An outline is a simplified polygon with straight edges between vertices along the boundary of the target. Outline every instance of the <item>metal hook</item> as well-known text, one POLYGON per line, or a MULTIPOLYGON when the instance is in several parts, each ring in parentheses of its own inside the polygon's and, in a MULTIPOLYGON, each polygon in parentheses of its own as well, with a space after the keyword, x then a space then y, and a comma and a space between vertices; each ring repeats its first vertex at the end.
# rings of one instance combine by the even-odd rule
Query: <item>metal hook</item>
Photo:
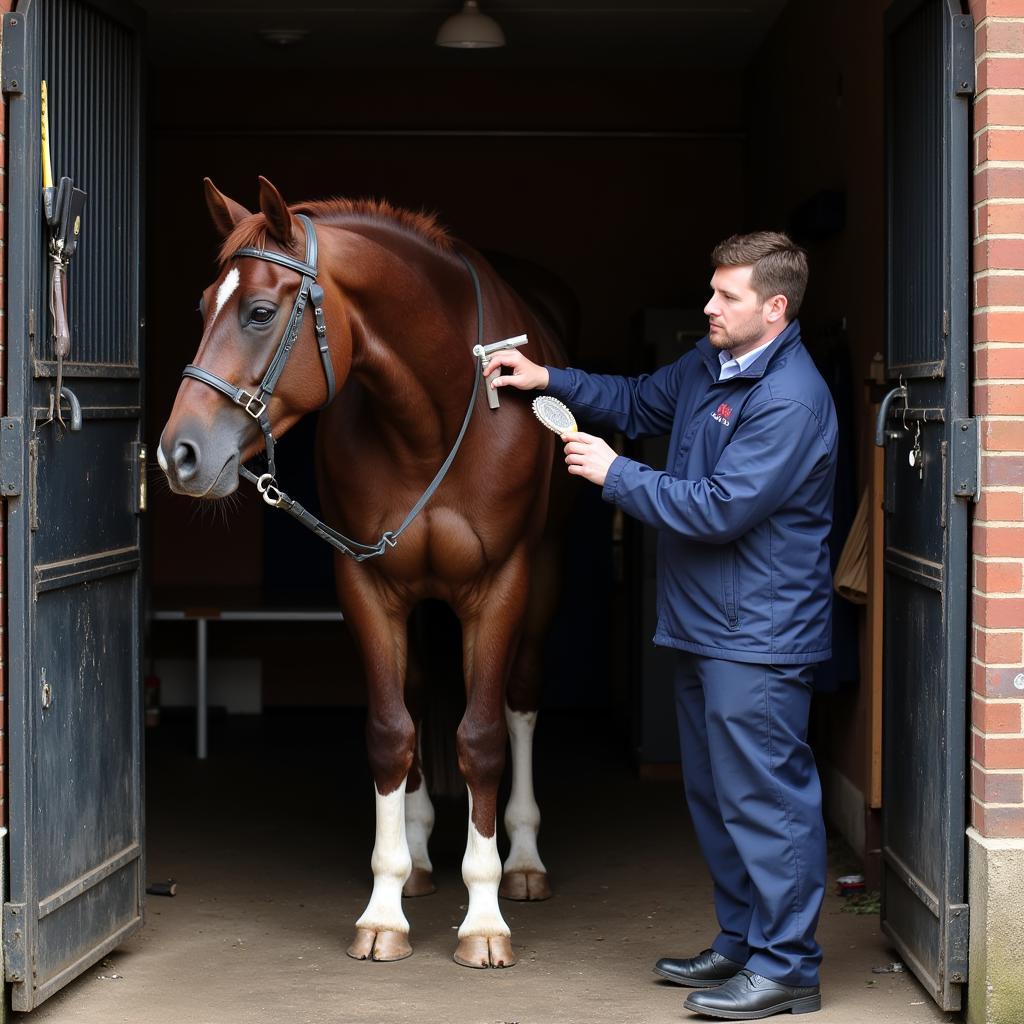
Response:
POLYGON ((909 395, 902 373, 899 378, 899 386, 901 390, 901 396, 904 402, 904 406, 902 418, 903 430, 909 430, 907 423, 907 416, 909 405, 909 395))

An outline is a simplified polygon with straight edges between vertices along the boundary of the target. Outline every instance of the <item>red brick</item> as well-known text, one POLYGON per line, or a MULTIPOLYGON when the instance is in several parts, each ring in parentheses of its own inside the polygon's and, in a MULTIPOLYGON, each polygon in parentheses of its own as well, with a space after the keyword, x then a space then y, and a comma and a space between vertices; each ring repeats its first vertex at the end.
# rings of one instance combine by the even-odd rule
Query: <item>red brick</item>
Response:
POLYGON ((988 451, 1015 452, 1024 452, 1024 420, 1016 419, 996 419, 989 417, 985 417, 982 422, 982 444, 984 449, 988 451))
POLYGON ((977 24, 985 17, 1024 17, 1024 0, 971 0, 970 10, 977 24))
POLYGON ((1024 557, 1024 527, 1010 526, 986 526, 975 523, 973 530, 973 550, 975 554, 990 557, 1024 557))
MULTIPOLYGON (((974 130, 979 131, 988 126, 1013 126, 1024 124, 1024 95, 1013 93, 1002 93, 989 91, 980 96, 974 106, 974 130)), ((1020 88, 1020 82, 1024 80, 1024 60, 1015 60, 1011 69, 1011 73, 1021 76, 1016 86, 1020 88)), ((982 88, 979 84, 979 93, 982 88)))
POLYGON ((1024 701, 1016 701, 1009 703, 991 702, 975 697, 972 702, 971 725, 988 735, 999 734, 1020 734, 1022 730, 1021 712, 1024 701))
POLYGON ((976 87, 979 94, 991 89, 1012 88, 1020 88, 1020 83, 1024 78, 1024 62, 1021 58, 1005 57, 986 57, 978 64, 976 87))
MULTIPOLYGON (((1024 198, 1024 168, 988 167, 974 173, 973 181, 973 200, 979 202, 993 198, 1024 198)), ((975 266, 976 271, 986 267, 975 266)), ((1009 266, 1021 267, 1020 263, 1009 266)), ((999 266, 991 263, 987 266, 999 266)))
POLYGON ((1024 379, 1024 346, 1018 347, 988 347, 974 350, 975 369, 974 380, 983 380, 1024 379))
POLYGON ((1024 629, 1024 597, 989 597, 981 595, 973 595, 973 620, 977 625, 992 629, 1024 629))
POLYGON ((983 131, 975 140, 976 148, 976 159, 978 164, 988 161, 1017 161, 1024 160, 1024 132, 1010 131, 997 128, 990 128, 983 131))
POLYGON ((974 632, 975 656, 978 660, 991 665, 1019 665, 1021 661, 1022 645, 1022 634, 1016 631, 1006 632, 991 632, 975 626, 974 632))
POLYGON ((1024 685, 1024 666, 1014 665, 1007 667, 991 667, 974 662, 973 667, 972 687, 974 692, 989 698, 1010 697, 1021 698, 1024 694, 1024 686, 1018 688, 1014 681, 1019 679, 1024 685))
POLYGON ((976 830, 988 838, 1024 838, 1024 806, 1016 807, 986 807, 976 801, 972 801, 972 823, 976 830))
POLYGON ((981 307, 993 305, 1010 306, 1024 306, 1024 275, 996 273, 976 278, 974 282, 974 307, 981 307))
POLYGON ((982 487, 1024 486, 1024 457, 1013 455, 982 455, 982 487))
POLYGON ((977 32, 976 53, 980 55, 984 53, 1024 53, 1024 22, 1002 22, 989 20, 981 24, 977 32))
POLYGON ((1004 491, 984 491, 980 500, 975 507, 974 516, 976 522, 1012 522, 1024 520, 1024 493, 1004 491))
POLYGON ((1024 239, 988 238, 973 245, 973 270, 978 271, 989 269, 1024 269, 1024 239))
POLYGON ((1024 738, 1018 737, 985 736, 972 732, 972 758, 985 770, 1004 769, 1024 769, 1024 738))
POLYGON ((976 766, 972 766, 971 794, 980 801, 987 803, 1024 803, 1024 775, 1017 773, 998 773, 986 772, 976 766))
MULTIPOLYGON (((1024 343, 1024 311, 1018 312, 986 312, 973 314, 973 331, 975 344, 996 343, 1024 343)), ((1024 238, 1020 242, 1022 259, 1024 257, 1024 238)))
POLYGON ((997 593, 1014 594, 1020 592, 1024 579, 1024 567, 1019 563, 985 562, 979 560, 975 562, 975 586, 981 593, 997 593))
MULTIPOLYGON (((987 202, 976 210, 977 223, 977 231, 979 235, 1024 233, 1024 203, 997 203, 987 202)), ((1007 279, 1016 286, 1017 302, 1009 304, 1024 304, 1024 285, 1022 278, 1007 279)), ((1012 134, 1020 135, 1020 144, 1024 153, 1024 131, 1012 134)), ((989 132, 985 135, 993 134, 989 132)))
POLYGON ((1024 384, 1013 385, 992 383, 975 386, 973 396, 973 407, 976 415, 1024 415, 1024 384))

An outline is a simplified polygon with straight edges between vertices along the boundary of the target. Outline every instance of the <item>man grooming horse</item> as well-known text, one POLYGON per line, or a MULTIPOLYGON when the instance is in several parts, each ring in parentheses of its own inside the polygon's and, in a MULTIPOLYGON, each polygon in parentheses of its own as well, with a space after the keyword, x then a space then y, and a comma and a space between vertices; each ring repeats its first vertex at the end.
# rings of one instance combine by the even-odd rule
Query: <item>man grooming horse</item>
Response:
POLYGON ((810 1012, 820 1008, 819 967, 821 951, 814 938, 826 880, 826 854, 819 777, 806 740, 813 665, 830 658, 831 582, 826 541, 831 525, 837 437, 836 415, 829 391, 801 342, 797 315, 808 277, 806 254, 781 233, 760 232, 727 239, 714 250, 708 334, 690 353, 652 374, 630 379, 536 365, 519 352, 497 352, 487 373, 506 365, 512 373, 491 376, 491 386, 543 390, 568 402, 579 417, 639 437, 671 433, 668 465, 663 472, 616 454, 602 438, 586 433, 563 434, 568 471, 602 487, 604 498, 659 531, 659 615, 655 643, 675 650, 675 687, 686 795, 699 841, 713 878, 719 933, 707 950, 687 959, 659 959, 655 973, 695 990, 683 1005, 698 1013, 732 1019, 758 1019, 785 1011, 810 1012))

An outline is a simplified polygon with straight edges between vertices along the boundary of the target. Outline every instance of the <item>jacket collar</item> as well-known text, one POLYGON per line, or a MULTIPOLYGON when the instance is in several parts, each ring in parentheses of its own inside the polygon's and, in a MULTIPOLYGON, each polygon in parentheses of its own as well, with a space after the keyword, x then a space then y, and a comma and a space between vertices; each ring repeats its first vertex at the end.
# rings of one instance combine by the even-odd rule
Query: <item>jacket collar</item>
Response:
MULTIPOLYGON (((770 362, 781 352, 789 349, 800 343, 800 327, 798 319, 794 319, 745 370, 733 376, 730 380, 735 380, 751 378, 758 379, 764 375, 770 362)), ((718 355, 719 350, 712 346, 707 335, 695 344, 714 382, 718 382, 721 365, 718 355)))

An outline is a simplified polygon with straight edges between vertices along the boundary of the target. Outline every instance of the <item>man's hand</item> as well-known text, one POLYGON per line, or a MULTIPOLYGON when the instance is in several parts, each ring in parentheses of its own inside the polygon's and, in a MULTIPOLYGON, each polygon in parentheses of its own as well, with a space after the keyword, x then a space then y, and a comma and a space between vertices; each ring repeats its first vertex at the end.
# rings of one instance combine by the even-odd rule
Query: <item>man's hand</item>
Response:
POLYGON ((523 390, 542 389, 548 388, 549 376, 546 368, 532 362, 516 349, 495 351, 491 356, 484 376, 489 378, 489 387, 496 388, 510 386, 523 390), (512 375, 502 376, 495 372, 502 366, 513 369, 512 375))
POLYGON ((565 459, 570 474, 582 476, 594 484, 603 487, 609 468, 617 455, 602 438, 580 432, 561 434, 561 440, 565 443, 565 459))

